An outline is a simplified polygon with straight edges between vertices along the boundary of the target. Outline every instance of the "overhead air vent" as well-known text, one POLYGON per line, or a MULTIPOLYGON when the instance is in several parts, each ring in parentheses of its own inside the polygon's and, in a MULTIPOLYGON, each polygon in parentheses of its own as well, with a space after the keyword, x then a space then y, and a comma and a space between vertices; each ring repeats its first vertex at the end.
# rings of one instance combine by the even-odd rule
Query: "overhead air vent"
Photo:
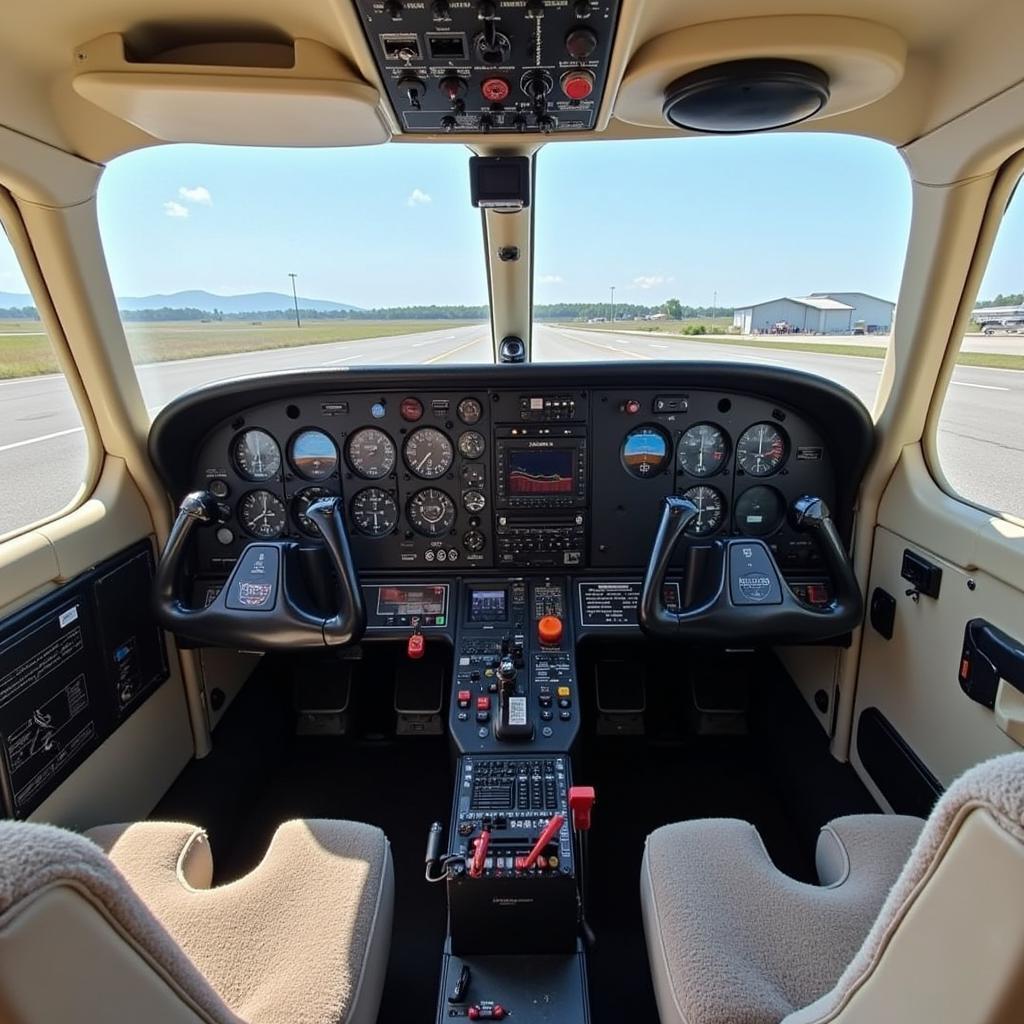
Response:
POLYGON ((793 60, 752 59, 726 62, 694 71, 678 79, 667 88, 663 112, 668 121, 678 127, 700 132, 722 134, 757 132, 793 125, 814 115, 824 108, 829 98, 829 79, 826 73, 810 64, 793 60))

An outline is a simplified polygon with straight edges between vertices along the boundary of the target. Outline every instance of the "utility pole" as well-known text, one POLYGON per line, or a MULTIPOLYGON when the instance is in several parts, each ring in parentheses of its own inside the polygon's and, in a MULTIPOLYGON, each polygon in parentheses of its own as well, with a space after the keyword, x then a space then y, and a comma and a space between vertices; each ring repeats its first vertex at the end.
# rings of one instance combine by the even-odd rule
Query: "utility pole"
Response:
POLYGON ((614 325, 615 319, 615 307, 614 300, 615 286, 610 286, 611 300, 611 311, 610 320, 614 325))
POLYGON ((715 318, 717 313, 717 290, 715 290, 713 294, 712 320, 712 322, 715 318))
POLYGON ((297 273, 288 273, 291 280, 295 312, 296 327, 301 328, 299 309, 297 298, 296 281, 297 273))

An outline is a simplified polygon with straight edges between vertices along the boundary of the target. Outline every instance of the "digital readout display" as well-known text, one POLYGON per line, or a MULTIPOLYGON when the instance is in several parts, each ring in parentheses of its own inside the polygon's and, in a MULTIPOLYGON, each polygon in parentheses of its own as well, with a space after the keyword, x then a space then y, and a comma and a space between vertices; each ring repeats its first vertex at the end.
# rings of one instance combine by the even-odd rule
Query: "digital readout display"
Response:
POLYGON ((507 593, 504 589, 471 590, 469 621, 474 622, 487 622, 504 621, 507 616, 507 593))
POLYGON ((507 491, 510 496, 572 495, 574 490, 574 450, 570 448, 554 449, 509 449, 507 453, 507 491))
POLYGON ((401 616, 437 616, 445 614, 446 587, 441 586, 381 586, 378 591, 377 615, 386 617, 401 616))

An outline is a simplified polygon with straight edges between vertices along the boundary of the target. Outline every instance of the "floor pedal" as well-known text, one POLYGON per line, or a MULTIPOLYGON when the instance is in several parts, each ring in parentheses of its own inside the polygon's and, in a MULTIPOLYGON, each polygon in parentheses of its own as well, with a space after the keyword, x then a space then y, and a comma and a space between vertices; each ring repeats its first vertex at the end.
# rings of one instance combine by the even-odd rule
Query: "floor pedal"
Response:
POLYGON ((606 660, 595 664, 596 691, 598 712, 597 735, 615 735, 632 736, 643 735, 645 731, 644 714, 646 707, 646 667, 645 663, 622 660, 606 660))
POLYGON ((418 663, 406 661, 400 664, 395 673, 394 707, 397 716, 396 735, 443 735, 444 727, 441 714, 443 705, 447 674, 447 670, 444 664, 426 661, 418 663))
POLYGON ((349 706, 351 691, 352 664, 342 662, 336 666, 337 673, 326 679, 320 672, 293 680, 293 706, 297 716, 295 730, 298 736, 337 736, 346 734, 349 727, 349 706))
POLYGON ((729 670, 723 673, 720 666, 714 677, 704 674, 696 667, 691 677, 691 690, 692 706, 696 721, 696 730, 699 735, 745 735, 748 731, 747 713, 749 708, 749 655, 738 655, 735 660, 727 659, 729 670))

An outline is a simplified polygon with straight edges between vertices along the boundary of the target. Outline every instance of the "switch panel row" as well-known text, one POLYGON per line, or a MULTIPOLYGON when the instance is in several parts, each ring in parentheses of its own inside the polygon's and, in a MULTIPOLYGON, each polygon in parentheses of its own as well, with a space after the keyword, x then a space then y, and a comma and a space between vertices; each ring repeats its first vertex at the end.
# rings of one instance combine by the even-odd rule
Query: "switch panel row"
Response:
POLYGON ((619 0, 399 0, 357 0, 361 20, 391 102, 404 133, 542 133, 593 130, 606 82, 608 64, 619 0))

